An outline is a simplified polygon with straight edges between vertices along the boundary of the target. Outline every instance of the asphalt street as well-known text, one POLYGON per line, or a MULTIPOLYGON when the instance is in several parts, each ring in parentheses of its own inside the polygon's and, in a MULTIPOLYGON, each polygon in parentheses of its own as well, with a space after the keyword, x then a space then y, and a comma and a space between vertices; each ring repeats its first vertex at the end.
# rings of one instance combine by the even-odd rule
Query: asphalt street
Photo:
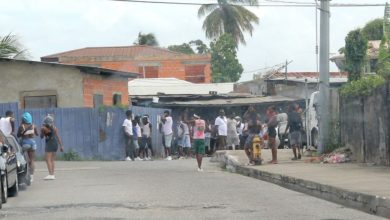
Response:
POLYGON ((108 162, 57 162, 56 180, 50 181, 42 180, 47 174, 44 162, 38 162, 34 183, 25 190, 20 191, 17 197, 9 199, 0 212, 0 219, 105 219, 111 220, 132 219, 224 219, 311 219, 326 220, 357 219, 366 220, 382 218, 368 214, 283 188, 269 183, 224 171, 215 164, 209 162, 207 157, 203 172, 197 172, 195 159, 167 161, 140 161, 130 162, 126 161, 108 162))

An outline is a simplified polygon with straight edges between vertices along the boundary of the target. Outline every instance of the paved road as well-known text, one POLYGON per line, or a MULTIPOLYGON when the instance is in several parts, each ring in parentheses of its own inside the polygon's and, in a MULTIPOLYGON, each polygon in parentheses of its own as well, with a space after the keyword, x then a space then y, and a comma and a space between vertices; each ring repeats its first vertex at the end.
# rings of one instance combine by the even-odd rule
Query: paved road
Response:
POLYGON ((163 161, 113 162, 59 162, 56 181, 45 181, 41 179, 47 174, 44 163, 39 162, 34 184, 26 190, 19 193, 18 197, 9 199, 0 212, 0 219, 110 219, 114 220, 127 219, 218 219, 317 219, 321 220, 340 219, 360 219, 365 220, 381 218, 282 188, 278 186, 243 176, 222 171, 214 164, 206 162, 204 172, 196 172, 195 159, 187 160, 163 161))

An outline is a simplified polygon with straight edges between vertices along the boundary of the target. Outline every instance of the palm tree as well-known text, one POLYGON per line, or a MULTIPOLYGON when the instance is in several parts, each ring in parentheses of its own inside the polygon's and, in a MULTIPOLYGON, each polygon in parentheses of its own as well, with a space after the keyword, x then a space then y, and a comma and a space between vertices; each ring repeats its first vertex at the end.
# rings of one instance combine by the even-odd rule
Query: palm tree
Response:
POLYGON ((157 40, 154 34, 152 33, 146 34, 142 34, 142 32, 139 32, 138 37, 134 43, 134 45, 144 45, 153 46, 157 46, 159 45, 157 40))
POLYGON ((248 5, 252 5, 254 6, 258 4, 258 0, 218 0, 218 4, 205 4, 200 7, 198 11, 198 17, 200 18, 208 14, 205 19, 203 23, 203 29, 205 30, 207 38, 213 39, 217 38, 223 34, 228 33, 232 35, 236 42, 237 46, 239 42, 245 45, 245 41, 244 37, 243 32, 249 32, 251 36, 254 29, 252 23, 259 24, 259 18, 253 13, 245 8, 242 4, 248 5))
POLYGON ((25 53, 25 50, 22 49, 17 39, 16 35, 12 35, 11 33, 3 37, 0 36, 0 58, 23 58, 23 54, 25 53))

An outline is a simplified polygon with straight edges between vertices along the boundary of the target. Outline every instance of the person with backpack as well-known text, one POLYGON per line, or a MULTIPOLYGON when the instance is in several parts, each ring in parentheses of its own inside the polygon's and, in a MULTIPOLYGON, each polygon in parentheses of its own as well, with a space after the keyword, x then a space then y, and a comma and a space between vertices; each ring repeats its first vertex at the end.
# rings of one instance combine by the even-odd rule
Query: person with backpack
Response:
POLYGON ((32 117, 30 113, 26 112, 22 114, 22 121, 17 133, 17 137, 22 139, 21 140, 21 144, 24 152, 27 152, 28 157, 28 161, 30 169, 30 176, 31 182, 33 182, 33 178, 35 167, 35 152, 37 148, 37 145, 34 139, 35 136, 38 136, 38 131, 36 127, 32 122, 32 117))
POLYGON ((45 138, 45 158, 49 174, 49 175, 44 178, 44 180, 55 180, 54 170, 55 166, 54 161, 55 161, 56 153, 59 148, 62 153, 64 151, 63 147, 62 142, 59 136, 57 127, 54 126, 54 118, 49 115, 45 117, 41 130, 41 138, 45 138))
POLYGON ((285 133, 289 130, 290 138, 290 144, 292 147, 294 156, 291 160, 297 160, 301 159, 301 149, 300 151, 301 143, 301 131, 303 127, 302 124, 302 119, 298 109, 300 109, 298 104, 294 103, 294 104, 290 106, 290 112, 288 115, 288 123, 286 128, 285 133))

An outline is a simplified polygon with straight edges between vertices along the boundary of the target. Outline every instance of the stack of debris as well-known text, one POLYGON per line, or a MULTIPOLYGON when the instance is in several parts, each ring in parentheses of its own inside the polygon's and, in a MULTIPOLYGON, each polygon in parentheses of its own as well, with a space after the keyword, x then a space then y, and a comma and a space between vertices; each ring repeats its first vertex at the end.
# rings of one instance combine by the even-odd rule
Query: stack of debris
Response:
POLYGON ((339 148, 335 150, 329 154, 324 155, 322 161, 325 163, 341 163, 350 162, 352 157, 352 152, 349 148, 343 147, 344 148, 339 148))
POLYGON ((314 163, 333 163, 331 164, 339 163, 343 163, 350 162, 352 159, 352 152, 349 148, 344 147, 340 148, 339 148, 328 154, 326 154, 319 156, 313 156, 317 153, 315 148, 312 149, 310 148, 305 152, 305 156, 310 157, 309 159, 305 160, 305 162, 314 163))

